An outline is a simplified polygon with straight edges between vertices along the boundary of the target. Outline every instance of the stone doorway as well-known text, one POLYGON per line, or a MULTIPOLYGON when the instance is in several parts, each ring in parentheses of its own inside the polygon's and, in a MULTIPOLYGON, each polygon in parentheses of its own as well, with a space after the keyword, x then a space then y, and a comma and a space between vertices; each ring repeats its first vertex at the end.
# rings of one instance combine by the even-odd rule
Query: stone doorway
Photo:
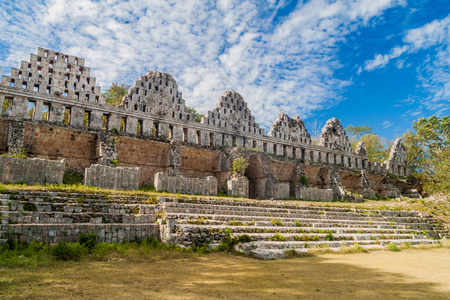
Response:
POLYGON ((266 199, 266 187, 267 177, 264 171, 264 169, 260 160, 257 155, 252 155, 248 160, 249 165, 244 174, 249 180, 249 198, 256 199, 266 199))

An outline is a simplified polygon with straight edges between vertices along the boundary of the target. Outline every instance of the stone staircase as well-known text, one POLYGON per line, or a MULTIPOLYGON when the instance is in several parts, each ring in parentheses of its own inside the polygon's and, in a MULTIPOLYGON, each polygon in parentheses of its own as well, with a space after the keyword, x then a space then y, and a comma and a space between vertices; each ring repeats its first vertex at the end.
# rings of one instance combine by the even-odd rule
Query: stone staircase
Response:
POLYGON ((161 230, 161 235, 164 242, 176 243, 183 247, 200 246, 206 244, 212 247, 219 245, 226 237, 239 238, 244 242, 237 244, 236 250, 265 259, 283 258, 287 251, 304 252, 318 248, 327 248, 335 251, 345 246, 352 246, 356 243, 365 248, 382 248, 391 243, 397 244, 408 243, 412 245, 440 243, 439 239, 447 234, 432 217, 409 211, 377 210, 371 210, 331 207, 321 207, 303 206, 279 201, 205 200, 199 200, 160 198, 165 218, 159 222, 165 224, 161 230))
POLYGON ((155 223, 159 207, 155 198, 133 196, 73 193, 64 192, 30 191, 23 191, 13 194, 0 194, 0 210, 1 216, 0 243, 9 236, 24 242, 38 241, 39 242, 54 243, 62 241, 75 242, 80 234, 90 232, 96 233, 98 237, 98 242, 119 242, 136 238, 145 238, 152 236, 159 239, 159 225, 155 223))

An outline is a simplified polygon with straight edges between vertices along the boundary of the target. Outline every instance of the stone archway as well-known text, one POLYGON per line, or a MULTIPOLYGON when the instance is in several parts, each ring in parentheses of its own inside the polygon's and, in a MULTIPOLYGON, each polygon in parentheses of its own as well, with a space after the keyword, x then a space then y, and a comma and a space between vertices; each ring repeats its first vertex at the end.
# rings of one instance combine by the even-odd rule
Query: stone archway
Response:
POLYGON ((256 155, 251 155, 248 160, 249 165, 244 174, 249 180, 249 198, 256 199, 266 199, 267 197, 266 193, 267 177, 265 173, 264 169, 259 157, 256 155))

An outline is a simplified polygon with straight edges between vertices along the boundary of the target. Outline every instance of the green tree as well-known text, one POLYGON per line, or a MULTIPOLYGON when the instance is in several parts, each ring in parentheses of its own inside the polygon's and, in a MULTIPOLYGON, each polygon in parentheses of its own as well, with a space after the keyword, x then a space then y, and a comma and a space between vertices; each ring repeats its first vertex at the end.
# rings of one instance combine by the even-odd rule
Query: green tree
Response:
POLYGON ((192 107, 187 107, 189 112, 190 113, 194 115, 194 121, 197 122, 201 122, 201 120, 204 115, 202 114, 197 113, 195 109, 192 107))
POLYGON ((368 154, 368 158, 370 161, 381 162, 385 161, 388 157, 390 148, 390 142, 380 137, 374 132, 372 127, 365 125, 353 126, 355 125, 350 125, 345 129, 349 136, 349 140, 354 150, 360 141, 364 142, 368 154))
POLYGON ((413 122, 413 129, 406 132, 403 136, 403 141, 407 149, 407 162, 414 175, 420 177, 424 184, 424 190, 428 193, 444 192, 450 194, 449 184, 450 180, 450 116, 439 117, 435 116, 425 118, 421 118, 413 122))
POLYGON ((389 151, 390 147, 386 147, 391 143, 382 139, 378 135, 374 134, 366 134, 362 136, 361 136, 359 141, 361 141, 365 144, 368 155, 368 159, 371 161, 379 162, 383 162, 387 159, 389 155, 389 151))
POLYGON ((128 90, 130 87, 130 85, 120 84, 120 85, 116 83, 113 82, 111 86, 103 95, 106 99, 106 103, 109 105, 113 106, 117 106, 121 104, 122 100, 122 98, 126 95, 128 90))
MULTIPOLYGON (((350 125, 345 128, 346 132, 350 134, 350 139, 352 140, 359 141, 363 135, 375 135, 373 128, 366 125, 360 125, 358 126, 350 125)), ((357 141, 355 144, 356 145, 357 141)))

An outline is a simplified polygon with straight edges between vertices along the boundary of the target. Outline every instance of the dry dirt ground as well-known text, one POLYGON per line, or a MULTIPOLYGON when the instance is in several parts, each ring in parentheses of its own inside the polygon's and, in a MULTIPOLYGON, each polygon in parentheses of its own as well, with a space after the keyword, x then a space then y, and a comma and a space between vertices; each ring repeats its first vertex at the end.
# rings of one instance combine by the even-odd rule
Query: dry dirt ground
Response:
POLYGON ((202 255, 163 250, 155 250, 143 255, 111 258, 107 261, 59 262, 49 266, 38 268, 4 268, 0 270, 0 299, 7 299, 450 299, 450 248, 445 247, 424 250, 410 249, 399 252, 379 251, 356 254, 321 254, 308 257, 269 261, 263 261, 241 256, 218 253, 202 255))

